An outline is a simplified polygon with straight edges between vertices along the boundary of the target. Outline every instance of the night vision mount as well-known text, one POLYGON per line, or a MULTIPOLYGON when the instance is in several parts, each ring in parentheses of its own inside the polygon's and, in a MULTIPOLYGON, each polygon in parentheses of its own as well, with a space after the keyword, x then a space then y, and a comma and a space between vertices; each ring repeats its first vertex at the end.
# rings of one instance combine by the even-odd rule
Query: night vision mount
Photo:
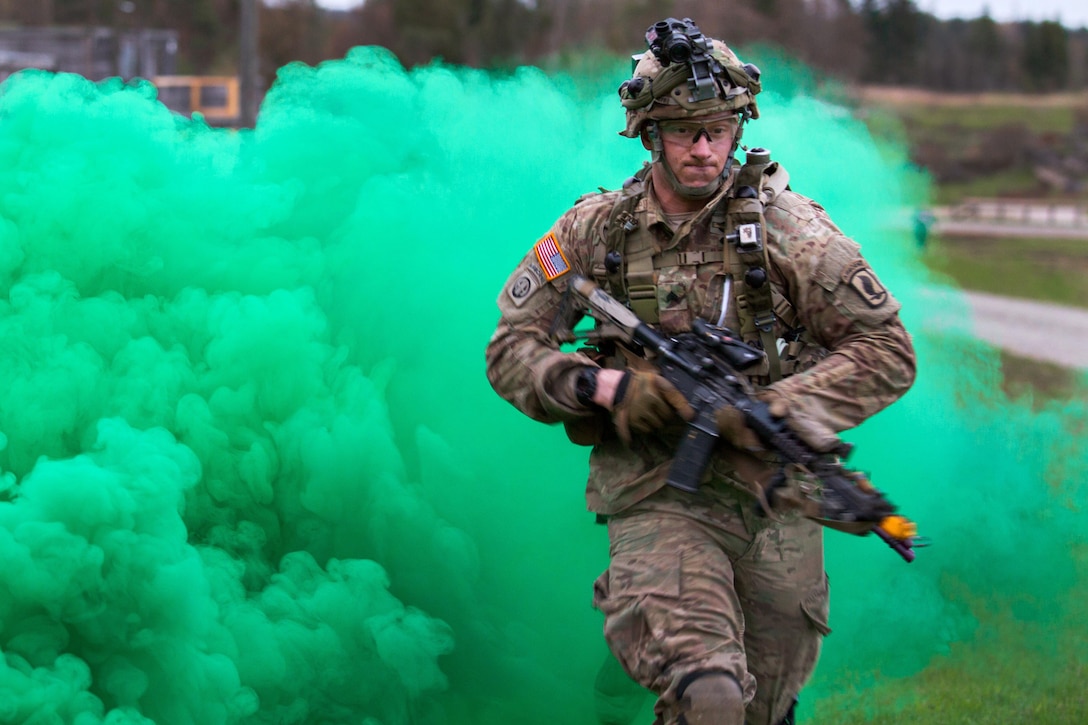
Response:
POLYGON ((714 71, 719 70, 717 60, 711 55, 712 41, 703 34, 690 18, 679 20, 670 17, 649 27, 645 36, 649 48, 663 68, 675 63, 688 63, 691 73, 687 82, 694 102, 709 100, 716 96, 714 71))

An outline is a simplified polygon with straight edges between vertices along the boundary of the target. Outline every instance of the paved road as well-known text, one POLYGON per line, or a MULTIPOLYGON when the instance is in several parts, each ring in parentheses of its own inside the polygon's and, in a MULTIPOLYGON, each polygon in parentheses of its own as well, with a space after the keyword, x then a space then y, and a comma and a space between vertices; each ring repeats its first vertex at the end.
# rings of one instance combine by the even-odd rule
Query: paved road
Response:
POLYGON ((1011 298, 979 292, 964 292, 974 317, 971 328, 977 337, 998 347, 1022 356, 1054 363, 1071 368, 1088 369, 1088 309, 1011 298))

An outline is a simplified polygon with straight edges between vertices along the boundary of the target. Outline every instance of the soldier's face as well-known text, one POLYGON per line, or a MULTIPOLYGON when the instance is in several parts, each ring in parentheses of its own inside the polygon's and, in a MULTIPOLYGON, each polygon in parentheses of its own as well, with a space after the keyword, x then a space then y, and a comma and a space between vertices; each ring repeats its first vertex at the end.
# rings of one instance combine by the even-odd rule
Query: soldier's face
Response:
POLYGON ((688 186, 701 187, 715 182, 723 170, 732 148, 738 125, 733 115, 716 119, 699 120, 699 122, 677 121, 661 122, 659 126, 665 160, 680 183, 688 186))

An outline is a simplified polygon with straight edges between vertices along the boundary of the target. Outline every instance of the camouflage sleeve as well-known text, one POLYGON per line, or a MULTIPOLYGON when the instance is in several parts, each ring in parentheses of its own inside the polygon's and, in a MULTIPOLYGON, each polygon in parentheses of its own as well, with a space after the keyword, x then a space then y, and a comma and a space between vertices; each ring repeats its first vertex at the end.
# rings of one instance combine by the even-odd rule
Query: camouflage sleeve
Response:
POLYGON ((845 236, 817 203, 788 191, 766 211, 772 266, 800 320, 813 339, 831 354, 808 370, 773 384, 772 389, 790 401, 790 423, 813 442, 830 440, 835 433, 855 426, 901 397, 915 381, 915 359, 912 341, 897 315, 901 305, 880 281, 861 253, 860 246, 845 236))
POLYGON ((555 332, 571 328, 581 315, 563 303, 568 281, 573 274, 587 274, 592 264, 593 239, 603 206, 592 202, 577 205, 558 220, 549 232, 534 245, 508 279, 498 297, 501 318, 486 350, 487 378, 497 393, 531 418, 544 422, 569 421, 593 414, 577 401, 574 390, 576 375, 584 365, 596 366, 595 362, 583 353, 561 351, 555 332))

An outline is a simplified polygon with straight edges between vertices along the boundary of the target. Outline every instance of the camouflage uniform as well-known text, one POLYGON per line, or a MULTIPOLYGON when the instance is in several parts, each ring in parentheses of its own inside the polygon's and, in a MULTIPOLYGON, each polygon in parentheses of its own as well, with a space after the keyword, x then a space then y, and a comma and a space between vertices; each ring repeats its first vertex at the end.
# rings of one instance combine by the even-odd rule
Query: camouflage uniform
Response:
MULTIPOLYGON (((501 319, 487 349, 487 377, 497 392, 526 415, 546 423, 563 422, 574 441, 592 446, 586 495, 588 508, 608 519, 612 562, 594 585, 594 603, 605 615, 604 633, 613 653, 631 677, 658 695, 655 711, 665 725, 683 722, 685 686, 702 673, 728 673, 742 687, 748 725, 774 725, 784 718, 815 666, 822 636, 828 634, 828 586, 823 564, 821 527, 793 513, 769 518, 758 515, 755 495, 779 466, 769 454, 751 454, 721 443, 695 495, 664 486, 684 426, 683 421, 634 437, 629 447, 620 441, 606 411, 586 408, 576 397, 576 378, 585 366, 622 367, 639 363, 605 351, 562 349, 557 333, 578 321, 563 296, 573 274, 591 278, 609 234, 608 221, 620 201, 631 204, 642 247, 652 253, 657 326, 669 336, 688 331, 696 316, 742 329, 735 288, 723 284, 731 270, 722 260, 729 220, 721 218, 722 200, 732 195, 733 174, 692 218, 668 219, 654 195, 652 175, 622 191, 586 196, 561 217, 515 269, 498 298, 501 319)), ((769 387, 789 402, 788 424, 810 441, 821 441, 858 424, 900 397, 914 381, 914 356, 910 339, 898 317, 899 304, 884 288, 859 251, 816 202, 788 190, 777 194, 763 210, 764 233, 776 310, 775 337, 788 339, 803 326, 805 343, 791 345, 784 377, 769 387)), ((696 116, 700 110, 638 106, 650 100, 630 101, 627 135, 634 136, 653 113, 696 116)), ((755 108, 751 97, 728 95, 705 103, 710 112, 728 102, 755 108)), ((724 64, 736 58, 716 40, 716 55, 724 64)), ((735 77, 759 90, 745 73, 734 72, 735 77)), ((655 93, 663 88, 657 65, 655 93)))
MULTIPOLYGON (((595 584, 595 604, 606 614, 605 636, 630 676, 659 695, 657 710, 665 723, 676 708, 675 687, 690 671, 718 669, 731 673, 743 686, 751 724, 778 723, 814 668, 822 635, 828 634, 828 588, 823 566, 820 527, 795 515, 776 521, 758 516, 750 490, 773 468, 765 461, 722 444, 698 495, 663 486, 683 425, 679 421, 671 428, 635 439, 628 449, 603 425, 591 450, 587 508, 609 517, 612 564, 595 584)), ((816 202, 787 190, 765 209, 771 280, 818 346, 808 351, 813 366, 772 386, 791 401, 791 422, 832 433, 852 427, 900 397, 914 380, 913 345, 897 314, 900 305, 877 281, 854 242, 845 237, 816 202), (859 271, 870 286, 857 283, 859 271)), ((487 376, 498 393, 531 418, 548 423, 585 421, 594 415, 575 399, 574 381, 580 366, 599 364, 584 351, 563 352, 551 333, 570 274, 589 275, 595 247, 619 191, 586 198, 561 217, 549 233, 570 269, 550 282, 534 247, 510 277, 498 300, 502 317, 487 349, 487 376)), ((717 320, 723 302, 722 263, 661 267, 658 277, 660 327, 671 335, 688 330, 695 315, 717 320)), ((717 198, 675 235, 648 188, 637 207, 663 252, 722 249, 724 235, 709 223, 717 198)), ((732 303, 725 322, 735 330, 740 321, 732 303)))

